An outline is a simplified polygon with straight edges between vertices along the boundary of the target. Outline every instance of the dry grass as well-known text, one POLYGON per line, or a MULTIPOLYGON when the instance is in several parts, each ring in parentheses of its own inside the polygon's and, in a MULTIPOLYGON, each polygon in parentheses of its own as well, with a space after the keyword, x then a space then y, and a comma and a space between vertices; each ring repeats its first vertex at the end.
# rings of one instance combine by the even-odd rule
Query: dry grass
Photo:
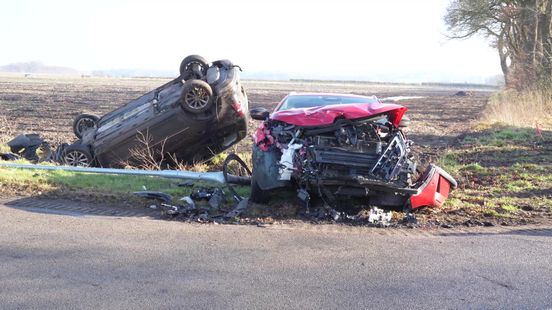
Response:
POLYGON ((0 152, 8 151, 9 149, 6 144, 12 139, 13 139, 15 132, 15 130, 11 124, 6 116, 0 114, 0 152))
POLYGON ((147 132, 144 133, 139 131, 136 138, 138 146, 131 149, 129 149, 130 157, 128 161, 123 162, 123 166, 129 168, 135 168, 149 170, 159 170, 168 169, 165 165, 165 156, 164 147, 167 139, 161 141, 159 146, 154 145, 153 141, 154 141, 153 137, 147 132))
POLYGON ((153 143, 154 141, 153 137, 147 132, 138 132, 136 139, 137 143, 137 146, 129 150, 130 154, 129 160, 122 162, 121 165, 128 169, 162 170, 169 169, 183 170, 197 172, 203 172, 217 170, 221 170, 226 154, 224 153, 218 155, 213 153, 213 158, 208 161, 196 161, 192 164, 190 164, 180 161, 175 154, 165 153, 165 147, 166 139, 156 144, 153 143))
POLYGON ((483 121, 494 122, 498 122, 510 125, 522 127, 536 127, 537 123, 541 127, 552 128, 552 89, 545 91, 530 91, 520 92, 509 90, 503 91, 496 94, 490 98, 489 103, 485 111, 484 117, 483 121))

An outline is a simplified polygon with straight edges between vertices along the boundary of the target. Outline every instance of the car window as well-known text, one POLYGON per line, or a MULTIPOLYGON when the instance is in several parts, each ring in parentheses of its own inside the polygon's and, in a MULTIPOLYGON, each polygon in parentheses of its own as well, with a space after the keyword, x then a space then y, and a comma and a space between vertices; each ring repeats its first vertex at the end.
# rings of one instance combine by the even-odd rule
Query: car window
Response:
POLYGON ((299 96, 288 96, 279 109, 280 111, 283 110, 298 108, 305 108, 316 107, 339 104, 369 103, 374 103, 379 102, 375 96, 367 97, 336 96, 332 95, 301 95, 299 96))

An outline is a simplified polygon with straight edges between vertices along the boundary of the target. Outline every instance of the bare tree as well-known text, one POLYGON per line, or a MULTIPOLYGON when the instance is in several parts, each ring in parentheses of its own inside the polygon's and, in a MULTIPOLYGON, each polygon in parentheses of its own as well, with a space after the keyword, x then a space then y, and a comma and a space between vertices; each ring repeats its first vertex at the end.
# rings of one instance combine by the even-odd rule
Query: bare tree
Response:
POLYGON ((550 36, 551 32, 552 0, 453 0, 447 9, 445 19, 451 38, 465 38, 477 35, 482 35, 489 39, 490 44, 497 49, 506 85, 510 87, 521 88, 540 86, 539 83, 548 83, 552 75, 552 40, 550 36))

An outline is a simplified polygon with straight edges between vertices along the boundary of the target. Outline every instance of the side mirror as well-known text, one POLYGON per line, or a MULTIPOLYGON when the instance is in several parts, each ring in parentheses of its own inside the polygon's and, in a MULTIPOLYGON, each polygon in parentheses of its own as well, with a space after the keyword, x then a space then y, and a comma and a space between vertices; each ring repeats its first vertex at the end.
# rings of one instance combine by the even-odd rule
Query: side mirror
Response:
POLYGON ((255 120, 259 120, 263 121, 267 119, 269 117, 270 113, 266 108, 261 107, 258 107, 250 109, 250 114, 251 118, 255 120))

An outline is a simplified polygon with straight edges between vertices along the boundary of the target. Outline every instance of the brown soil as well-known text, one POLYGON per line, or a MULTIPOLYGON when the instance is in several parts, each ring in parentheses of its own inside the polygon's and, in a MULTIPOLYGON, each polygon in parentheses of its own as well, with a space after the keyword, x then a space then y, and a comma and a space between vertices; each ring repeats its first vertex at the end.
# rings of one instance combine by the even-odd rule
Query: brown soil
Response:
MULTIPOLYGON (((71 127, 73 119, 78 115, 85 112, 102 115, 163 84, 168 80, 160 79, 87 78, 52 78, 40 77, 0 76, 0 115, 6 117, 15 134, 32 132, 39 133, 48 141, 53 143, 70 142, 75 140, 71 127)), ((412 140, 421 147, 445 147, 451 143, 452 139, 468 129, 471 121, 478 119, 490 92, 485 90, 471 90, 471 96, 465 97, 453 96, 459 89, 439 87, 435 87, 334 83, 308 83, 244 81, 244 85, 247 90, 251 107, 262 106, 271 108, 288 93, 292 91, 317 92, 335 92, 368 95, 374 94, 381 98, 393 96, 424 96, 424 98, 401 101, 409 110, 408 114, 413 122, 408 132, 412 140)), ((255 124, 252 120, 250 128, 254 128, 255 124)), ((241 143, 246 145, 248 140, 241 143)))

